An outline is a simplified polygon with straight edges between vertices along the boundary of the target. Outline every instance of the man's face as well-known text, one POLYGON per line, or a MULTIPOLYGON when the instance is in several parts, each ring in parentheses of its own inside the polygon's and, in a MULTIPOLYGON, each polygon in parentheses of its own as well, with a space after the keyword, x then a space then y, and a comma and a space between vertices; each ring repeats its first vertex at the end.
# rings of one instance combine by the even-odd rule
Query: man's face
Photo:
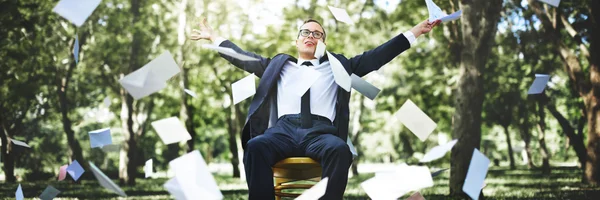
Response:
MULTIPOLYGON (((316 39, 313 33, 308 34, 308 36, 303 36, 299 33, 296 42, 296 46, 298 50, 299 54, 307 54, 314 55, 316 48, 317 45, 319 40, 325 44, 324 40, 323 42, 324 34, 320 39, 316 39)), ((308 30, 312 32, 317 32, 324 33, 324 31, 322 27, 317 23, 313 22, 308 22, 301 27, 300 30, 308 30)))

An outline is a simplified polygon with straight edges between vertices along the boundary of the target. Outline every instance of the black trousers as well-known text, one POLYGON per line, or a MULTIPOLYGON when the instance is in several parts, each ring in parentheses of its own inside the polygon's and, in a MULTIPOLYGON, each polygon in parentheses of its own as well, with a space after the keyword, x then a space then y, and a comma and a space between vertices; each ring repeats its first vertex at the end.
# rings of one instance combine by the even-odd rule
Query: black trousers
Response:
POLYGON ((321 199, 332 200, 342 200, 347 183, 349 166, 352 162, 352 155, 345 141, 330 133, 338 131, 329 120, 313 118, 313 127, 308 129, 302 129, 300 115, 295 115, 285 115, 280 118, 274 126, 266 130, 264 134, 253 138, 248 141, 243 160, 244 162, 250 200, 265 200, 274 199, 274 186, 272 166, 279 161, 289 157, 307 156, 320 163, 322 168, 322 178, 329 177, 326 193, 321 199))

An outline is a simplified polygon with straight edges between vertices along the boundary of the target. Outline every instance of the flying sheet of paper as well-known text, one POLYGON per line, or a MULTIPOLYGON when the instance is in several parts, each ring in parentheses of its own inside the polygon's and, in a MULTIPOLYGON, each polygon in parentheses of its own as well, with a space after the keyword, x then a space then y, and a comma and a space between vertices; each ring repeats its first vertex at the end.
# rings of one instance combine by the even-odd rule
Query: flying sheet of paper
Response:
POLYGON ((555 7, 558 7, 560 3, 560 0, 538 0, 540 1, 548 4, 555 7))
POLYGON ((202 46, 205 48, 218 51, 220 53, 234 58, 243 61, 259 61, 259 59, 252 57, 239 53, 234 50, 230 48, 222 47, 211 44, 203 44, 202 46))
POLYGON ((24 147, 31 148, 27 143, 13 139, 9 139, 13 142, 13 144, 24 147))
POLYGON ((112 104, 110 97, 108 96, 106 97, 105 97, 103 101, 104 107, 108 108, 109 106, 110 108, 111 102, 112 104))
POLYGON ((178 142, 190 140, 191 136, 185 127, 180 121, 177 117, 171 117, 152 122, 151 124, 154 129, 157 133, 163 142, 166 145, 178 142))
POLYGON ((295 75, 289 78, 294 79, 287 83, 293 83, 291 84, 284 85, 284 88, 286 88, 286 90, 293 91, 298 97, 302 97, 309 89, 320 77, 322 73, 310 67, 304 66, 298 66, 298 70, 293 74, 295 75))
POLYGON ((16 188, 15 196, 16 200, 22 200, 24 199, 24 195, 22 189, 21 184, 19 184, 17 190, 16 188))
POLYGON ((546 74, 535 74, 535 78, 536 77, 533 83, 530 87, 528 91, 528 94, 539 94, 543 92, 547 84, 550 79, 550 76, 546 74))
POLYGON ((315 56, 316 59, 319 59, 325 55, 326 45, 320 40, 318 40, 317 46, 315 52, 314 56, 315 56))
POLYGON ((193 97, 193 98, 197 98, 197 94, 194 92, 190 90, 186 89, 184 89, 184 92, 193 97))
POLYGON ((89 132, 90 142, 91 148, 101 147, 112 144, 112 140, 110 128, 106 128, 102 129, 96 130, 89 132))
POLYGON ((332 55, 329 51, 326 51, 332 70, 334 77, 335 82, 341 87, 348 92, 350 92, 351 84, 351 79, 347 72, 339 60, 332 55))
POLYGON ((172 177, 174 178, 169 179, 163 186, 176 200, 186 200, 185 194, 183 192, 176 177, 172 177))
POLYGON ((99 182, 100 185, 109 190, 121 196, 122 197, 127 197, 126 193, 119 187, 109 178, 99 169, 91 162, 89 162, 90 166, 90 168, 92 171, 94 175, 99 182))
POLYGON ((414 193, 405 200, 425 200, 425 199, 421 194, 420 192, 416 192, 414 193))
POLYGON ((257 77, 253 74, 251 74, 236 82, 231 85, 232 89, 232 93, 234 105, 250 97, 256 93, 255 78, 257 77))
POLYGON ((376 173, 376 176, 361 183, 361 186, 371 199, 396 199, 404 195, 409 192, 433 186, 433 181, 429 169, 424 166, 410 166, 402 165, 397 167, 395 171, 390 172, 376 173), (398 181, 400 180, 411 180, 409 181, 398 181))
POLYGON ((354 24, 354 22, 349 15, 345 9, 338 8, 330 6, 328 6, 329 9, 334 16, 334 18, 338 21, 339 21, 352 25, 354 24))
POLYGON ((76 34, 74 48, 73 52, 76 63, 77 65, 79 60, 78 58, 80 57, 78 57, 79 55, 79 42, 78 37, 76 34))
POLYGON ((80 27, 93 12, 96 8, 101 2, 101 0, 61 0, 53 9, 53 11, 66 19, 70 21, 78 27, 80 27))
POLYGON ((41 194, 39 197, 42 200, 51 200, 55 197, 61 192, 52 186, 48 185, 45 189, 41 194))
POLYGON ((119 80, 120 83, 135 100, 139 99, 161 90, 167 86, 166 81, 175 75, 180 72, 180 68, 174 60, 169 51, 166 51, 150 62, 139 69, 131 73, 119 80))
POLYGON ((379 94, 380 90, 380 89, 374 86, 365 80, 361 78, 354 74, 352 74, 351 77, 351 87, 353 88, 368 98, 372 100, 379 94))
POLYGON ((305 191, 299 196, 294 200, 317 200, 323 196, 326 192, 326 189, 328 181, 328 177, 326 177, 309 189, 305 191))
POLYGON ((473 199, 477 200, 483 187, 485 178, 487 174, 488 169, 490 162, 490 160, 478 150, 474 149, 472 157, 466 177, 463 186, 463 191, 473 199))
POLYGON ((151 177, 153 173, 153 161, 154 160, 150 159, 145 162, 144 170, 145 174, 145 178, 151 177))
POLYGON ((398 111, 396 115, 400 122, 403 124, 412 132, 422 141, 425 141, 431 133, 438 125, 431 119, 409 99, 402 105, 402 106, 398 111))
POLYGON ((64 165, 59 168, 58 181, 61 181, 65 179, 66 178, 67 170, 68 165, 64 165))
POLYGON ((429 13, 429 21, 432 22, 436 20, 440 20, 443 22, 451 21, 460 18, 461 14, 462 14, 462 10, 460 10, 449 15, 442 11, 440 7, 435 4, 432 0, 425 0, 429 13))
POLYGON ((198 150, 196 150, 191 152, 173 160, 169 164, 170 168, 175 172, 175 176, 180 188, 183 192, 186 199, 222 199, 223 197, 212 174, 210 172, 206 163, 198 150))
POLYGON ((349 147, 352 154, 353 160, 358 156, 357 150, 356 149, 351 140, 350 136, 348 134, 347 143, 348 147, 349 147))
POLYGON ((76 181, 78 180, 85 171, 81 165, 79 164, 77 160, 74 160, 73 163, 72 163, 68 166, 66 170, 69 175, 76 181))
POLYGON ((442 157, 449 151, 450 151, 457 142, 459 140, 455 139, 443 145, 438 146, 434 147, 428 152, 425 155, 419 162, 423 163, 432 161, 438 159, 442 157))

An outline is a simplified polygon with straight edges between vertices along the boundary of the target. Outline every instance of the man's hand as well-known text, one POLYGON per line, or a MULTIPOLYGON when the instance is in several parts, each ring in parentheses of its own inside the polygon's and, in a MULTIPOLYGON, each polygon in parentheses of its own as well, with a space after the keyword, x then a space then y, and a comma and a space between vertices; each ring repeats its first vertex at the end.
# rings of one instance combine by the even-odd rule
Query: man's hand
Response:
POLYGON ((194 29, 192 31, 190 39, 194 40, 198 40, 202 39, 214 41, 213 40, 218 37, 213 33, 213 29, 207 23, 207 21, 205 17, 199 25, 200 26, 200 30, 194 29))
POLYGON ((416 36, 414 37, 418 37, 422 34, 424 34, 430 32, 433 28, 441 23, 441 20, 437 20, 433 22, 430 23, 429 20, 426 20, 422 22, 413 27, 410 31, 416 36))

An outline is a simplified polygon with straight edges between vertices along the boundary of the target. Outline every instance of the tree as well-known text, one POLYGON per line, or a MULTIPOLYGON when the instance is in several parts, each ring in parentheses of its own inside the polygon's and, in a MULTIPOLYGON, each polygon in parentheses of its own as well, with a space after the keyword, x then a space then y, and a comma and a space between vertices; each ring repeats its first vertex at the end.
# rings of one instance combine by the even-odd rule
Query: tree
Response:
POLYGON ((502 0, 477 1, 461 0, 459 6, 463 12, 461 27, 462 36, 461 41, 460 50, 456 56, 460 62, 460 76, 456 93, 455 102, 455 106, 456 110, 454 116, 453 130, 452 134, 458 141, 451 153, 452 160, 451 165, 450 190, 450 194, 454 196, 466 196, 462 190, 463 185, 469 165, 473 150, 479 147, 481 139, 481 119, 483 98, 484 96, 482 74, 481 70, 486 63, 489 54, 494 41, 495 36, 502 6, 502 0))

